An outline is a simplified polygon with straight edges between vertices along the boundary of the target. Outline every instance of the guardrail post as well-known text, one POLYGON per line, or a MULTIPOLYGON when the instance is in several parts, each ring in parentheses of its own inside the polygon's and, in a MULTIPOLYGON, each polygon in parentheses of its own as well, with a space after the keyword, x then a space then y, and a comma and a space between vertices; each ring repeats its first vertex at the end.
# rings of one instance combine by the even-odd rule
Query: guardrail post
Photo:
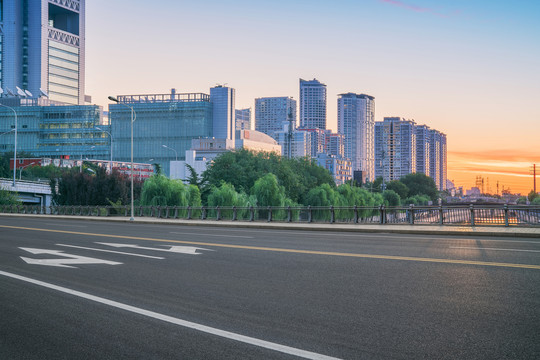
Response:
POLYGON ((411 225, 414 225, 414 220, 415 222, 414 215, 414 205, 412 204, 410 204, 409 209, 409 221, 411 225))
POLYGON ((290 222, 288 223, 292 222, 292 215, 291 206, 288 206, 287 211, 287 222, 290 222))
POLYGON ((236 221, 237 219, 237 210, 236 206, 233 206, 233 212, 232 221, 236 221))
MULTIPOLYGON (((187 220, 191 220, 192 218, 192 207, 190 206, 188 206, 188 209, 187 220)), ((175 218, 179 217, 178 216, 178 209, 176 208, 175 218)))
POLYGON ((443 213, 442 205, 439 205, 439 224, 442 225, 444 224, 443 213))
POLYGON ((201 215, 201 219, 204 220, 206 219, 207 215, 207 211, 206 207, 203 206, 202 208, 201 215))
POLYGON ((475 216, 474 207, 471 203, 470 207, 471 219, 471 226, 475 226, 475 216))
POLYGON ((312 218, 312 210, 311 205, 308 205, 308 209, 307 207, 308 213, 308 223, 311 223, 313 219, 312 218))
POLYGON ((271 206, 268 206, 268 217, 267 221, 270 222, 272 221, 272 210, 271 206))
POLYGON ((216 209, 217 211, 216 220, 220 220, 221 218, 221 210, 219 206, 217 206, 216 209))
POLYGON ((504 213, 505 227, 509 227, 509 223, 508 210, 508 205, 506 204, 504 204, 504 213))
POLYGON ((354 223, 357 224, 359 223, 359 217, 358 208, 356 204, 354 207, 354 223))
POLYGON ((385 206, 384 205, 380 205, 380 209, 379 207, 380 213, 380 224, 385 224, 386 222, 385 210, 385 206))
POLYGON ((335 213, 334 206, 331 206, 330 209, 331 216, 330 219, 330 223, 335 223, 335 213))
POLYGON ((250 217, 249 221, 252 222, 254 221, 254 210, 253 206, 250 206, 249 211, 250 209, 250 217))

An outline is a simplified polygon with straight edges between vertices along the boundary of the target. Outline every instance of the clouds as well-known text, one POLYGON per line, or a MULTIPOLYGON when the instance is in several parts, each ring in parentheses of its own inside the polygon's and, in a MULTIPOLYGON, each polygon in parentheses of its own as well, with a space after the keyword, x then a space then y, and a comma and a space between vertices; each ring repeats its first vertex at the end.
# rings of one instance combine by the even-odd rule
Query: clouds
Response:
MULTIPOLYGON (((448 17, 448 15, 438 12, 431 8, 418 6, 413 4, 407 3, 397 0, 378 0, 381 2, 406 9, 412 11, 420 13, 427 13, 441 17, 448 17)), ((459 13, 459 11, 454 13, 459 13)))

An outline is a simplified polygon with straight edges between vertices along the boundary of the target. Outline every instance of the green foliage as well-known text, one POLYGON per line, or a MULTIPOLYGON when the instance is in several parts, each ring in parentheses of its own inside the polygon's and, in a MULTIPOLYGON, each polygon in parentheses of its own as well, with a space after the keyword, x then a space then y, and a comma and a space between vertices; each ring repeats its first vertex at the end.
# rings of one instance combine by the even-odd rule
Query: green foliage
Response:
POLYGON ((401 202, 401 199, 399 195, 395 191, 391 190, 385 190, 382 195, 384 200, 385 205, 388 206, 393 207, 400 206, 401 202))
POLYGON ((527 197, 523 196, 522 196, 518 198, 517 203, 517 204, 524 205, 522 204, 527 204, 527 197))
POLYGON ((406 185, 409 190, 408 196, 423 195, 427 195, 432 201, 436 201, 438 193, 436 185, 433 179, 421 173, 413 173, 400 178, 401 182, 406 185))
POLYGON ((2 188, 0 188, 0 205, 15 205, 20 204, 20 202, 16 193, 11 192, 2 188))
POLYGON ((273 206, 278 207, 285 206, 286 198, 285 191, 284 187, 279 185, 277 178, 274 174, 266 174, 266 175, 258 179, 251 190, 251 194, 256 197, 258 206, 273 206))
POLYGON ((532 200, 531 205, 534 205, 539 206, 540 204, 540 196, 536 197, 532 200))
POLYGON ((286 159, 277 154, 260 152, 256 153, 243 149, 238 151, 226 152, 217 157, 203 175, 210 186, 219 187, 222 181, 231 184, 240 192, 249 193, 258 179, 269 173, 274 174, 277 178, 278 184, 284 188, 286 197, 295 202, 305 203, 303 198, 311 189, 323 184, 327 184, 335 189, 335 183, 330 173, 325 169, 317 165, 309 159, 304 158, 286 159))
POLYGON ((233 185, 224 182, 218 187, 214 187, 211 191, 208 197, 208 206, 211 207, 230 207, 234 206, 239 207, 247 207, 256 205, 256 200, 247 196, 244 192, 238 193, 235 189, 233 185))
POLYGON ((182 180, 172 180, 164 176, 159 175, 155 175, 145 181, 142 190, 140 204, 144 206, 173 206, 186 207, 190 205, 197 204, 196 206, 200 206, 200 193, 197 188, 193 189, 191 186, 183 184, 182 180))
POLYGON ((386 183, 386 190, 391 190, 398 194, 401 199, 405 199, 408 195, 409 191, 408 187, 402 182, 398 180, 393 180, 386 183))
POLYGON ((402 204, 407 206, 408 205, 412 204, 416 206, 423 206, 428 205, 428 203, 431 199, 426 195, 414 195, 416 196, 409 197, 402 201, 402 204))
POLYGON ((540 195, 537 193, 533 191, 535 190, 531 190, 527 197, 528 197, 528 199, 532 204, 534 200, 540 197, 540 195))

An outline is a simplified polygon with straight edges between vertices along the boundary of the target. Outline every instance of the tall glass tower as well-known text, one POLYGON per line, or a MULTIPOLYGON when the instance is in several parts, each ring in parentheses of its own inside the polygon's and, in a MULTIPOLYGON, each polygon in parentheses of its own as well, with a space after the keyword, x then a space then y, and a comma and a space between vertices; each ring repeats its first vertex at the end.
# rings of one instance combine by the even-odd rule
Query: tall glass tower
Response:
POLYGON ((310 129, 326 129, 327 107, 327 92, 326 85, 315 79, 308 81, 300 79, 300 97, 299 102, 300 127, 310 129))
POLYGON ((345 136, 344 146, 345 148, 345 157, 350 158, 352 162, 352 167, 353 171, 361 170, 369 181, 373 181, 375 173, 374 152, 375 105, 373 96, 362 94, 347 93, 345 94, 340 94, 338 100, 338 132, 345 136))
POLYGON ((85 0, 0 0, 0 86, 7 95, 19 93, 23 90, 29 91, 34 98, 48 94, 49 99, 69 104, 84 104, 85 52, 85 0))

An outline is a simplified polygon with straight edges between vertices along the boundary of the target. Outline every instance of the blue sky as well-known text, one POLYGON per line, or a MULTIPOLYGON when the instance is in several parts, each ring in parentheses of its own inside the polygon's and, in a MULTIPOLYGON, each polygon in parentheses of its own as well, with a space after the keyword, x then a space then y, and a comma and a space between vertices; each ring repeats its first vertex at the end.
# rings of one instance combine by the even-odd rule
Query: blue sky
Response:
POLYGON ((253 107, 254 98, 268 96, 298 96, 298 78, 318 79, 328 85, 328 121, 331 128, 336 129, 337 94, 345 92, 367 93, 376 97, 376 119, 381 121, 384 116, 402 116, 430 126, 449 134, 449 152, 479 152, 491 150, 528 153, 531 161, 539 161, 540 100, 540 1, 501 1, 345 0, 323 1, 312 0, 274 1, 162 1, 153 3, 137 0, 94 0, 86 2, 87 12, 87 91, 99 105, 107 105, 106 95, 153 93, 168 93, 173 86, 180 92, 206 92, 217 83, 227 83, 237 90, 237 107, 253 107))

